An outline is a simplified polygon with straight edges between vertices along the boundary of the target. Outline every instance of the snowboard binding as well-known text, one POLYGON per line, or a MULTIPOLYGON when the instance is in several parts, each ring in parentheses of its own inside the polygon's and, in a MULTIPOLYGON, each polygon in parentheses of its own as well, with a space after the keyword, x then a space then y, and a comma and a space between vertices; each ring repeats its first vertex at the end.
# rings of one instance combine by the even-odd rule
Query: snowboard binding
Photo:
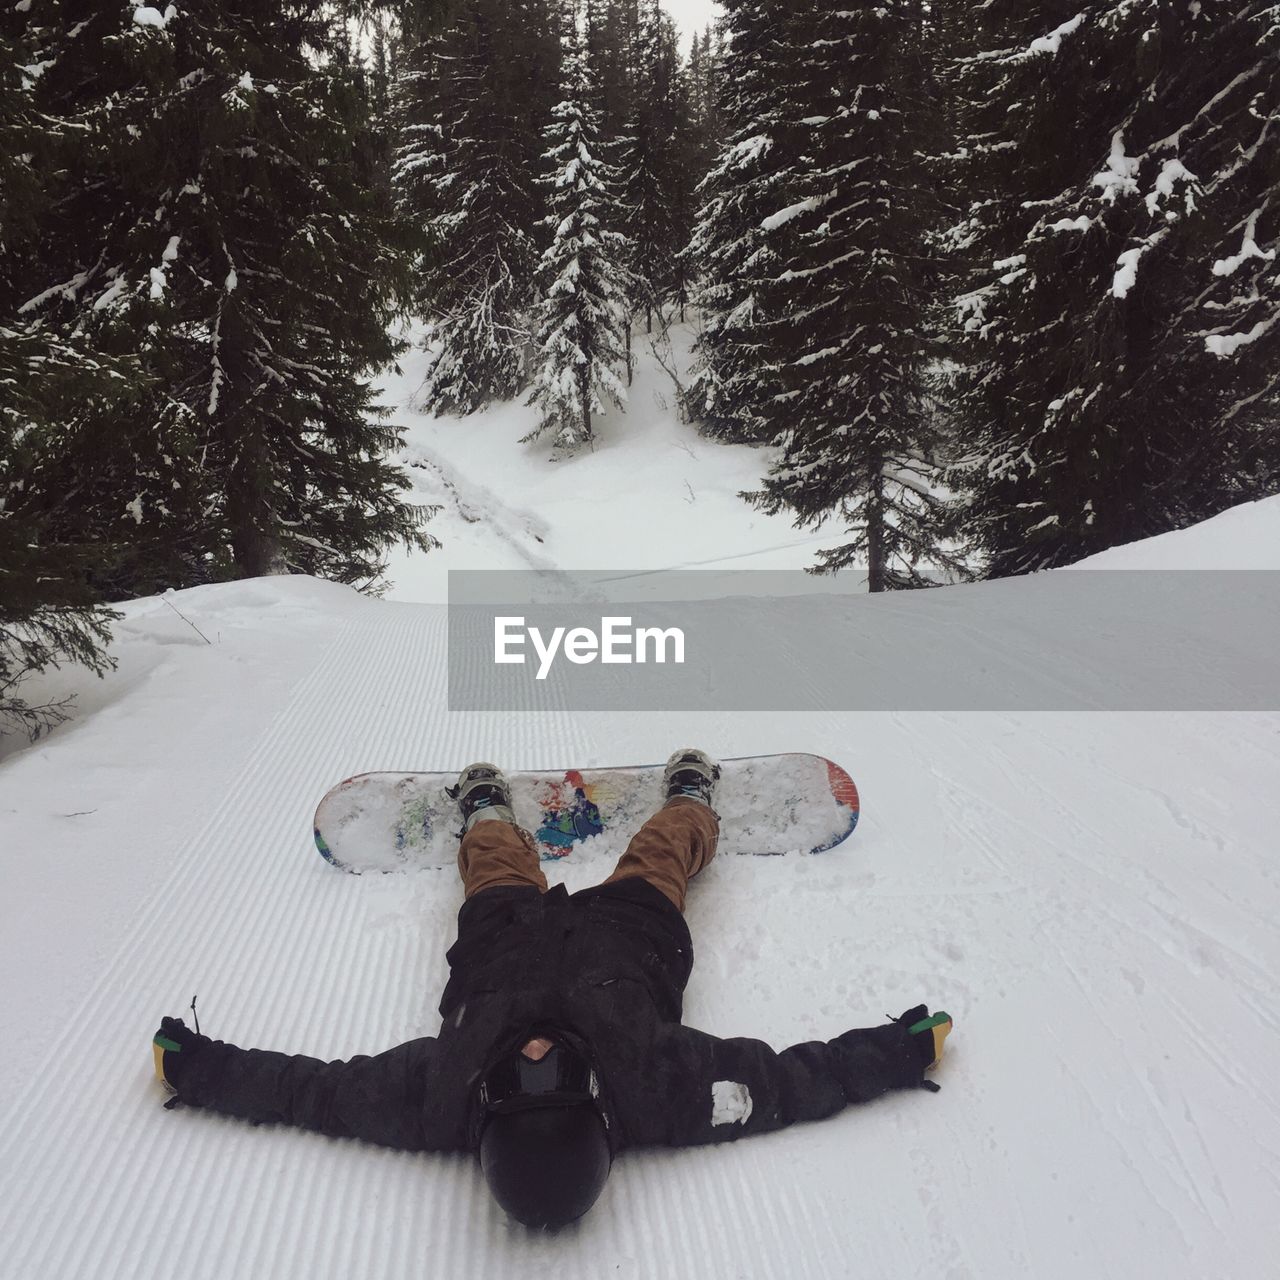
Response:
POLYGON ((462 834, 470 830, 480 820, 503 820, 515 826, 515 818, 512 806, 510 785, 501 770, 487 762, 476 762, 463 769, 455 786, 446 790, 446 794, 457 802, 463 823, 462 834))
POLYGON ((712 808, 712 797, 716 783, 721 775, 719 765, 700 749, 686 748, 675 751, 665 766, 662 782, 665 801, 681 796, 692 797, 712 808))

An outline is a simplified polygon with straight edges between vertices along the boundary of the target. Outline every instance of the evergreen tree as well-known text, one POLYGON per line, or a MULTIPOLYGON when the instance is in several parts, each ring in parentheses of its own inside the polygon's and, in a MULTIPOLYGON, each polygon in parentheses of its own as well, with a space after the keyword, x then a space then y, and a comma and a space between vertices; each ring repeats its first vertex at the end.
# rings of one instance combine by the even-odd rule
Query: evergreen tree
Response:
POLYGON ((558 77, 559 51, 549 5, 543 0, 461 0, 452 23, 436 41, 418 47, 419 62, 404 71, 405 128, 395 170, 405 210, 423 220, 429 243, 416 286, 416 309, 433 324, 429 341, 434 350, 425 388, 425 403, 435 411, 468 414, 521 391, 527 375, 528 318, 538 257, 533 230, 545 210, 536 185, 543 124, 549 115, 558 77))
POLYGON ((679 304, 681 320, 698 280, 697 265, 689 248, 698 223, 701 186, 714 164, 722 143, 719 114, 716 106, 719 48, 709 25, 692 39, 688 62, 681 74, 678 93, 673 220, 678 251, 670 260, 670 296, 679 304))
POLYGON ((677 66, 671 97, 672 116, 671 157, 669 168, 669 208, 670 240, 656 280, 656 290, 659 296, 677 305, 682 321, 696 281, 691 260, 685 251, 692 238, 697 221, 699 200, 698 189, 710 166, 710 155, 694 101, 694 80, 688 67, 677 66))
POLYGON ((724 64, 728 37, 727 21, 722 18, 705 30, 702 43, 703 90, 701 96, 703 107, 701 116, 709 157, 718 155, 727 137, 725 120, 722 105, 727 99, 724 64))
POLYGON ((462 0, 387 0, 377 6, 392 9, 396 19, 389 50, 389 68, 393 84, 400 68, 396 61, 403 52, 417 48, 434 34, 447 28, 462 0))
MULTIPOLYGON (((392 183, 398 207, 407 220, 419 230, 419 250, 429 255, 441 237, 430 232, 433 221, 442 216, 447 205, 437 191, 446 156, 442 115, 447 98, 447 78, 454 62, 448 55, 448 23, 435 27, 408 21, 390 48, 390 120, 393 131, 392 183)), ((430 270, 430 255, 417 263, 411 287, 414 309, 424 314, 430 309, 428 295, 424 292, 423 273, 430 270)))
POLYGON ((131 414, 107 417, 93 404, 63 422, 66 451, 41 477, 46 515, 60 531, 100 519, 107 542, 146 550, 94 575, 113 595, 212 578, 301 570, 352 583, 376 577, 389 543, 431 544, 397 494, 406 479, 383 459, 400 438, 383 424, 364 372, 389 363, 397 351, 386 330, 402 289, 396 227, 370 167, 365 106, 354 71, 339 64, 342 33, 318 6, 268 4, 263 0, 116 11, 67 0, 64 35, 39 86, 46 115, 73 120, 83 136, 44 258, 60 272, 29 306, 50 328, 77 336, 108 355, 128 351, 143 373, 145 402, 131 414))
MULTIPOLYGON (((68 698, 33 704, 18 693, 20 685, 32 676, 75 662, 101 676, 116 665, 105 649, 110 639, 109 623, 121 615, 95 605, 50 605, 43 591, 39 603, 9 594, 7 589, 19 577, 25 580, 18 585, 28 585, 36 578, 22 572, 28 565, 10 562, 13 567, 0 571, 0 586, 6 589, 0 597, 0 737, 13 732, 23 732, 32 741, 68 718, 72 700, 68 698)), ((8 551, 4 536, 0 531, 0 550, 8 551)))
POLYGON ((837 519, 849 526, 849 541, 820 554, 823 570, 866 564, 871 591, 923 583, 922 568, 956 567, 943 548, 948 504, 939 496, 932 434, 924 402, 925 373, 931 354, 920 260, 929 224, 929 202, 921 152, 920 62, 912 0, 851 0, 836 10, 817 3, 795 7, 787 44, 795 65, 773 142, 794 164, 781 191, 786 203, 763 221, 778 272, 761 288, 767 318, 757 324, 779 392, 759 410, 775 431, 780 453, 754 502, 770 513, 789 508, 801 528, 837 519))
MULTIPOLYGON (((1216 447, 1226 455, 1226 467, 1202 489, 1186 485, 1173 516, 1179 526, 1204 517, 1226 504, 1280 492, 1280 204, 1280 79, 1280 5, 1273 0, 1258 0, 1239 6, 1215 6, 1199 50, 1171 81, 1170 96, 1179 103, 1180 148, 1199 188, 1197 216, 1188 220, 1186 243, 1172 260, 1179 328, 1205 377, 1200 384, 1185 376, 1186 389, 1196 397, 1193 420, 1221 433, 1216 447), (1208 296, 1198 293, 1189 282, 1209 284, 1208 296)), ((1156 188, 1174 179, 1167 153, 1156 188)), ((1162 372, 1179 363, 1180 349, 1164 353, 1162 372)), ((1143 247, 1143 254, 1163 248, 1151 237, 1143 247)), ((1151 267, 1164 271, 1158 256, 1151 267)))
POLYGON ((689 106, 692 124, 700 139, 700 148, 709 157, 703 171, 710 169, 710 159, 717 150, 717 82, 718 48, 713 42, 713 29, 709 26, 692 38, 688 62, 689 106))
POLYGON ((361 39, 367 46, 367 56, 357 58, 364 90, 369 127, 365 134, 366 143, 372 147, 372 161, 383 198, 392 199, 392 170, 395 148, 395 110, 392 99, 393 21, 389 15, 380 11, 369 14, 360 26, 361 39))
POLYGON ((611 185, 608 167, 596 156, 596 121, 588 102, 586 64, 575 34, 569 32, 564 71, 564 100, 555 108, 547 136, 551 199, 546 225, 552 230, 552 242, 540 261, 539 278, 543 299, 539 310, 536 343, 536 375, 530 401, 540 408, 540 422, 526 440, 550 433, 559 447, 570 449, 593 440, 592 415, 626 400, 626 391, 615 370, 624 357, 628 273, 624 265, 627 248, 624 236, 608 229, 611 185))
MULTIPOLYGON (((603 164, 602 178, 609 186, 601 212, 603 229, 624 236, 628 241, 628 257, 625 265, 635 281, 634 248, 630 245, 631 217, 625 197, 628 161, 635 147, 633 132, 638 73, 635 59, 639 0, 583 0, 582 13, 588 106, 597 124, 595 154, 603 164)), ((629 314, 625 326, 626 385, 631 383, 633 372, 631 319, 629 314)))
POLYGON ((583 13, 590 106, 596 116, 603 155, 611 164, 618 161, 617 152, 610 150, 624 143, 634 117, 634 95, 636 87, 635 40, 638 25, 637 0, 585 0, 583 13))
POLYGON ((142 26, 122 36, 120 15, 81 14, 68 5, 55 23, 10 13, 5 21, 23 24, 37 75, 28 86, 31 108, 42 123, 36 151, 42 205, 37 230, 5 245, 5 328, 28 353, 29 369, 15 380, 10 408, 21 424, 9 458, 8 518, 27 531, 46 556, 67 555, 58 577, 64 590, 91 600, 101 593, 127 594, 119 585, 182 566, 197 538, 199 485, 188 484, 187 442, 170 406, 152 404, 156 378, 149 375, 136 332, 114 323, 111 288, 120 272, 102 230, 122 214, 121 177, 132 174, 138 159, 133 107, 146 88, 133 77, 126 56, 146 38, 142 26), (98 96, 74 91, 77 80, 97 73, 98 96), (159 502, 137 503, 159 492, 159 502))
POLYGON ((56 443, 55 424, 76 402, 107 396, 130 381, 121 367, 104 366, 35 322, 21 306, 33 290, 41 238, 56 197, 48 176, 57 172, 67 141, 62 129, 35 109, 34 89, 46 63, 40 52, 51 35, 17 9, 0 14, 0 735, 18 729, 32 738, 67 717, 66 702, 33 705, 18 693, 20 684, 30 676, 68 662, 81 663, 100 675, 113 664, 106 651, 112 612, 100 606, 86 579, 86 568, 97 549, 90 537, 71 543, 51 537, 48 519, 29 504, 32 480, 56 443))
POLYGON ((958 410, 976 456, 967 476, 975 494, 971 523, 996 575, 1072 562, 1092 552, 1192 522, 1274 486, 1277 341, 1275 273, 1268 255, 1277 233, 1277 29, 1274 3, 1018 3, 1002 0, 971 16, 976 48, 960 65, 963 145, 973 204, 954 241, 973 272, 963 299, 958 410))
POLYGON ((635 46, 635 87, 632 94, 632 113, 622 154, 623 187, 626 216, 622 229, 632 246, 633 307, 646 315, 646 329, 652 329, 652 312, 673 289, 672 263, 683 246, 676 220, 678 201, 678 136, 680 128, 680 68, 675 26, 656 0, 638 0, 635 46))
POLYGON ((743 441, 768 439, 769 431, 761 407, 776 392, 761 372, 772 358, 760 327, 767 320, 761 304, 765 284, 776 275, 777 263, 762 224, 786 204, 779 194, 791 161, 776 144, 782 125, 779 89, 792 69, 786 62, 784 33, 793 19, 793 6, 780 0, 732 0, 725 4, 727 44, 722 63, 720 110, 727 130, 727 143, 703 185, 697 226, 688 253, 700 275, 693 299, 702 312, 702 328, 694 348, 697 365, 687 395, 688 412, 712 436, 743 441))

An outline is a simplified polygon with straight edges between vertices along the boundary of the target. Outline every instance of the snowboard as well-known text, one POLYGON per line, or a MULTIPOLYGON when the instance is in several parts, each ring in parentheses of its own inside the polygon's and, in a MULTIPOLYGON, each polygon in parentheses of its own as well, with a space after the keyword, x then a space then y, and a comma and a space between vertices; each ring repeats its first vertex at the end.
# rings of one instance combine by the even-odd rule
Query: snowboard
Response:
MULTIPOLYGON (((314 835, 318 850, 334 867, 353 873, 404 871, 455 864, 462 818, 445 789, 457 783, 457 771, 446 773, 369 772, 346 779, 322 797, 315 816, 314 835)), ((723 759, 713 803, 721 818, 720 851, 746 854, 818 853, 836 846, 852 833, 860 815, 859 793, 850 775, 838 765, 817 755, 791 753, 723 759)), ((543 860, 562 858, 578 850, 590 855, 621 856, 630 838, 662 803, 663 764, 508 773, 516 821, 534 836, 543 860)))

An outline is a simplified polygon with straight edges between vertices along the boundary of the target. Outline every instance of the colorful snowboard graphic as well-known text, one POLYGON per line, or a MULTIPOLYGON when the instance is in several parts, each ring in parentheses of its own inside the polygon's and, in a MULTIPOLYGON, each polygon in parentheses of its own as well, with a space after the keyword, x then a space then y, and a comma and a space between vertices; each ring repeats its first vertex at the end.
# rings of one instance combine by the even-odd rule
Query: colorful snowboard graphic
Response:
POLYGON ((545 856, 561 856, 571 850, 574 844, 603 832, 604 824, 599 808, 589 795, 586 782, 578 770, 566 771, 561 783, 538 789, 537 799, 543 810, 543 821, 534 834, 545 856))
MULTIPOLYGON (((337 868, 356 873, 401 871, 454 864, 461 819, 445 789, 456 782, 457 771, 446 773, 367 773, 344 780, 321 799, 315 818, 315 840, 320 853, 337 868)), ((853 780, 841 767, 817 755, 789 754, 723 759, 714 804, 721 817, 721 851, 757 855, 824 851, 842 842, 853 830, 859 818, 859 796, 853 780)), ((631 836, 662 803, 662 764, 562 771, 508 773, 517 821, 535 836, 544 859, 562 858, 578 848, 620 856, 631 836)))

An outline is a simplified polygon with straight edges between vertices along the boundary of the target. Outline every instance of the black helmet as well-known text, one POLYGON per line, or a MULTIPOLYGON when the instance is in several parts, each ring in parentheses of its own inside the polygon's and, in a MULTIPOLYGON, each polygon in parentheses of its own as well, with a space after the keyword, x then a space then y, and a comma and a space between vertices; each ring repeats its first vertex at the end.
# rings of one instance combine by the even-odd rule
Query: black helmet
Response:
POLYGON ((588 1061, 573 1049, 556 1042, 541 1060, 533 1062, 517 1052, 504 1058, 487 1073, 480 1092, 484 1113, 480 1141, 480 1164, 488 1186, 501 1207, 522 1224, 536 1228, 560 1228, 585 1214, 598 1198, 610 1173, 611 1155, 606 1122, 598 1104, 599 1086, 588 1061))

